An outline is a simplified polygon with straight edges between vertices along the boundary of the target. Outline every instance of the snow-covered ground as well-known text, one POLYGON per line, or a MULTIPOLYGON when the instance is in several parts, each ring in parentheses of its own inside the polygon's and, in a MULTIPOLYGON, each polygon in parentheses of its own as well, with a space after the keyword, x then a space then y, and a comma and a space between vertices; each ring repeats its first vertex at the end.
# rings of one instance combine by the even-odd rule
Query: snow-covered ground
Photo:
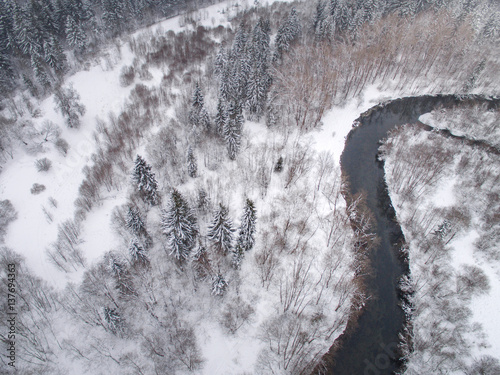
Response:
MULTIPOLYGON (((78 195, 78 189, 84 177, 82 170, 84 166, 92 165, 90 158, 97 148, 93 136, 96 126, 96 118, 106 120, 110 112, 117 114, 122 110, 132 86, 121 88, 119 78, 122 67, 131 65, 135 56, 130 50, 128 43, 120 42, 121 46, 119 53, 114 45, 103 51, 102 56, 93 61, 89 68, 66 78, 65 86, 72 85, 80 96, 80 100, 86 108, 86 114, 82 117, 80 129, 66 129, 62 115, 56 111, 53 94, 40 103, 41 116, 32 120, 38 130, 46 119, 58 125, 62 131, 61 138, 67 140, 70 146, 67 156, 62 156, 53 145, 47 142, 44 152, 34 155, 18 150, 14 158, 5 164, 0 175, 0 193, 3 199, 9 199, 18 213, 18 219, 10 224, 5 241, 5 245, 24 255, 30 268, 39 276, 48 281, 57 288, 63 288, 67 281, 77 281, 80 274, 64 274, 48 261, 45 251, 56 239, 58 224, 72 218, 75 210, 74 203, 78 195), (34 164, 36 160, 45 157, 52 161, 52 168, 47 172, 37 172, 34 164), (33 183, 45 184, 46 190, 36 196, 29 193, 33 183), (57 200, 57 207, 51 206, 48 201, 49 196, 57 200), (44 208, 51 216, 53 220, 47 220, 44 208)), ((109 206, 120 204, 119 198, 116 202, 107 204, 99 209, 99 213, 93 213, 85 225, 82 248, 89 265, 118 243, 109 232, 109 206)), ((210 27, 214 25, 230 25, 228 19, 235 16, 240 9, 229 1, 219 3, 191 14, 198 24, 210 27)), ((191 26, 182 21, 186 16, 182 15, 158 23, 148 28, 136 32, 133 36, 137 36, 142 33, 166 32, 170 30, 180 32, 191 26)), ((158 69, 150 68, 151 73, 156 80, 144 82, 149 85, 153 85, 161 80, 162 72, 158 69)), ((264 5, 273 1, 265 1, 264 5)))
MULTIPOLYGON (((131 65, 136 57, 125 41, 118 49, 114 44, 83 71, 66 78, 64 86, 73 86, 87 110, 78 129, 65 128, 63 117, 56 111, 53 95, 38 104, 42 115, 32 120, 36 129, 41 129, 43 121, 50 120, 61 128, 61 138, 66 140, 70 147, 66 156, 61 155, 51 142, 45 142, 43 152, 34 154, 18 149, 14 158, 5 164, 0 175, 0 193, 3 199, 10 199, 19 216, 8 228, 4 245, 25 256, 27 267, 56 289, 62 290, 69 281, 78 285, 87 271, 100 261, 105 253, 114 250, 123 253, 123 240, 111 228, 112 208, 125 204, 129 192, 126 186, 103 193, 101 202, 88 213, 82 221, 79 247, 87 265, 72 272, 63 272, 49 261, 46 252, 57 239, 59 225, 75 217, 75 201, 79 196, 79 187, 85 177, 83 167, 93 165, 92 155, 97 151, 98 119, 107 122, 109 112, 117 115, 125 108, 133 86, 120 87, 120 74, 122 67, 131 65), (52 161, 52 166, 48 172, 37 172, 34 161, 43 157, 52 161), (42 184, 47 188, 37 195, 29 193, 34 182, 42 184)), ((305 310, 304 317, 294 318, 301 324, 309 324, 305 317, 314 310, 320 325, 315 327, 322 334, 314 338, 315 352, 324 353, 344 328, 350 305, 350 297, 356 288, 348 282, 352 277, 348 244, 351 236, 348 225, 339 227, 345 240, 332 256, 341 256, 343 260, 333 278, 344 295, 341 300, 334 292, 321 289, 327 247, 323 242, 329 223, 333 223, 332 208, 322 196, 302 200, 297 197, 290 198, 283 191, 283 177, 273 177, 266 196, 260 197, 255 179, 245 186, 227 178, 240 166, 248 162, 258 167, 259 147, 264 147, 273 138, 285 147, 280 152, 291 154, 294 146, 311 143, 311 171, 288 194, 299 194, 303 186, 315 184, 316 157, 319 151, 330 151, 337 165, 326 176, 339 176, 338 164, 345 137, 358 114, 374 104, 368 100, 360 104, 356 101, 348 102, 344 108, 333 109, 324 119, 324 127, 308 137, 295 134, 296 143, 287 145, 282 136, 268 129, 261 123, 246 123, 245 128, 249 161, 244 155, 237 164, 228 163, 216 174, 200 165, 201 176, 196 183, 214 187, 214 198, 224 197, 231 203, 231 216, 239 219, 239 212, 245 192, 257 202, 260 223, 273 224, 274 217, 281 209, 292 220, 301 216, 303 207, 310 209, 317 204, 306 229, 311 231, 307 242, 297 235, 291 234, 289 240, 297 238, 304 254, 298 261, 304 262, 312 269, 301 276, 308 280, 307 299, 316 300, 315 306, 305 310), (282 207, 284 201, 288 206, 282 207)), ((235 374, 250 371, 261 361, 261 352, 269 347, 262 338, 262 328, 272 316, 281 314, 279 289, 293 279, 294 258, 283 255, 273 281, 264 289, 262 280, 255 272, 255 261, 252 253, 240 273, 242 294, 252 305, 251 319, 234 334, 228 334, 219 321, 221 307, 213 301, 214 307, 204 305, 191 313, 193 320, 187 324, 196 324, 196 338, 204 361, 202 374, 235 374)), ((238 9, 231 4, 221 3, 194 13, 198 23, 208 26, 221 24, 226 25, 238 9)), ((67 340, 75 346, 88 344, 92 341, 77 340, 82 331, 77 327, 72 330, 65 329, 64 324, 72 325, 60 309, 58 315, 63 325, 55 329, 54 337, 67 340)), ((183 15, 160 23, 140 32, 163 33, 171 30, 178 32, 190 27, 184 25, 183 15)), ((61 358, 60 365, 75 373, 92 373, 96 367, 87 367, 86 361, 79 357, 70 362, 61 358)), ((168 67, 149 67, 153 79, 142 82, 149 87, 157 87, 168 67)), ((214 298, 205 290, 198 296, 187 291, 185 296, 192 296, 191 305, 214 298)), ((194 194, 196 186, 195 182, 186 182, 181 191, 194 194)), ((143 155, 149 138, 148 134, 140 142, 136 151, 143 155)), ((346 220, 343 208, 344 203, 341 197, 337 208, 340 220, 346 220)), ((172 107, 163 109, 166 118, 175 114, 172 107)), ((172 279, 172 289, 187 287, 172 279)), ((158 220, 158 212, 153 212, 148 219, 158 220)), ((329 192, 339 195, 340 184, 329 192)), ((156 123, 149 131, 153 135, 158 129, 156 123)), ((376 92, 370 99, 375 100, 380 93, 376 92)), ((88 350, 89 346, 79 346, 82 351, 88 350)), ((236 285, 229 274, 230 285, 236 285)), ((269 158, 268 163, 272 165, 275 161, 269 158)), ((322 184, 331 183, 327 178, 322 184)))
MULTIPOLYGON (((498 243, 495 237, 489 237, 498 225, 498 220, 493 218, 498 209, 498 188, 495 181, 499 173, 500 158, 479 148, 465 145, 459 141, 413 128, 402 129, 384 145, 384 159, 390 195, 409 247, 410 279, 403 284, 403 288, 415 293, 411 300, 414 305, 412 337, 415 351, 409 355, 407 374, 435 373, 446 374, 498 373, 500 369, 499 359, 500 347, 500 326, 495 318, 498 314, 500 293, 500 264, 498 256, 498 243), (411 170, 415 179, 436 172, 434 178, 428 182, 422 177, 411 192, 401 185, 401 172, 411 170), (420 152, 430 157, 417 160, 428 160, 427 165, 415 165, 415 154, 420 152), (487 241, 486 251, 480 245, 480 239, 487 241)), ((420 121, 439 128, 451 127, 452 133, 460 133, 455 129, 457 118, 440 115, 440 119, 446 118, 446 124, 429 113, 420 117, 420 121)), ((467 114, 468 108, 457 110, 467 114)))

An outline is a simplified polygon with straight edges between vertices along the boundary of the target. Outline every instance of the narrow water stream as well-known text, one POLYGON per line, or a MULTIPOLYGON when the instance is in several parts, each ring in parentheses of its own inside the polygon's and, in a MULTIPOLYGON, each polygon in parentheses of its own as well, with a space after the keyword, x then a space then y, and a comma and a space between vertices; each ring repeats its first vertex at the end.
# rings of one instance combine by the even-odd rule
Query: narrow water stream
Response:
POLYGON ((420 115, 431 111, 438 106, 448 107, 488 102, 496 106, 500 101, 476 96, 461 101, 455 95, 439 95, 402 98, 374 107, 363 114, 356 120, 359 125, 349 133, 341 159, 342 176, 350 182, 350 195, 362 192, 366 195, 366 203, 376 221, 375 229, 381 243, 369 254, 373 273, 366 278, 367 292, 370 296, 357 322, 351 322, 346 332, 340 336, 336 343, 324 357, 328 365, 328 374, 365 375, 380 375, 391 374, 402 365, 398 360, 397 347, 399 341, 398 334, 402 331, 404 323, 404 315, 400 307, 400 299, 397 288, 398 281, 402 275, 408 272, 408 267, 401 258, 399 251, 404 242, 404 238, 389 197, 385 180, 383 163, 377 159, 378 150, 381 141, 387 137, 389 131, 400 125, 417 122, 420 115))

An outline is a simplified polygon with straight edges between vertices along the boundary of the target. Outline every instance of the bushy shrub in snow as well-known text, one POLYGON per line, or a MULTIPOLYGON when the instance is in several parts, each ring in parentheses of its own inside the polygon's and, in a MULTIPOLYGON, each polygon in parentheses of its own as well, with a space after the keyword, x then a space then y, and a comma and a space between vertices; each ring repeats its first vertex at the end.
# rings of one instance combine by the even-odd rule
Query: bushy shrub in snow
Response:
POLYGON ((64 156, 66 156, 69 149, 69 145, 67 141, 65 139, 59 138, 58 138, 55 143, 55 146, 58 151, 64 156))
POLYGON ((135 78, 135 70, 133 66, 125 66, 121 69, 120 78, 119 76, 120 82, 121 87, 126 87, 132 84, 135 78))
POLYGON ((45 185, 36 183, 34 183, 30 191, 31 191, 31 194, 35 195, 39 194, 45 190, 46 189, 45 185))
POLYGON ((35 165, 37 169, 38 172, 47 171, 51 168, 52 164, 52 162, 47 158, 41 158, 43 159, 38 159, 35 161, 35 165))

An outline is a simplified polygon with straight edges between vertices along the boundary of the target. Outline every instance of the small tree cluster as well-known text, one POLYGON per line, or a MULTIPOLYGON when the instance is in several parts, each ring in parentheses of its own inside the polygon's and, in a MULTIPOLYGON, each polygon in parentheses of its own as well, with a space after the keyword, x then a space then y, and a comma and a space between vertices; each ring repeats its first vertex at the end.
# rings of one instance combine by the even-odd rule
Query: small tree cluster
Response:
POLYGON ((290 13, 286 21, 279 27, 275 40, 275 52, 273 56, 273 61, 277 61, 281 60, 284 52, 288 52, 291 46, 297 39, 300 34, 301 30, 300 23, 298 19, 297 12, 295 8, 293 8, 290 13))
POLYGON ((39 194, 44 191, 46 190, 46 186, 42 184, 35 183, 31 186, 33 187, 30 189, 31 194, 35 195, 39 194))

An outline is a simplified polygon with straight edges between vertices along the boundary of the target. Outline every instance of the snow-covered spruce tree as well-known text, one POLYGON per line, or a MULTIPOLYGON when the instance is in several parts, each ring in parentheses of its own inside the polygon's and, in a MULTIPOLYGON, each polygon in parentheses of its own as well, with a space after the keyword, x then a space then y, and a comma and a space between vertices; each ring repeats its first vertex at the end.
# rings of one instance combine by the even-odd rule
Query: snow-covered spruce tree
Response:
POLYGON ((235 60, 240 58, 245 54, 247 45, 248 35, 247 29, 243 23, 240 23, 237 30, 234 40, 231 52, 231 54, 235 60))
POLYGON ((86 34, 80 22, 76 22, 74 15, 68 15, 65 27, 66 40, 69 45, 82 51, 86 48, 87 45, 86 34))
POLYGON ((140 236, 146 233, 146 230, 144 222, 142 218, 138 209, 134 207, 129 207, 127 213, 126 222, 126 226, 130 231, 130 232, 136 236, 140 236))
POLYGON ((272 101, 268 100, 265 121, 266 125, 268 128, 272 128, 276 126, 278 123, 279 116, 277 107, 276 106, 272 101))
POLYGON ((222 138, 223 138, 224 130, 225 125, 228 117, 228 115, 224 99, 220 95, 219 97, 217 107, 217 111, 215 119, 215 133, 222 138))
POLYGON ((244 252, 252 249, 254 245, 255 241, 254 235, 255 231, 256 219, 256 212, 253 201, 247 199, 245 204, 244 211, 239 229, 238 237, 236 243, 236 245, 233 251, 233 255, 232 264, 235 269, 239 269, 241 267, 241 263, 244 257, 244 252))
POLYGON ((291 46, 297 39, 300 34, 301 30, 300 23, 298 19, 297 13, 295 8, 292 8, 289 16, 285 22, 279 27, 275 40, 275 52, 273 56, 273 61, 280 61, 284 52, 288 52, 291 46))
POLYGON ((170 254, 174 256, 177 260, 182 261, 187 260, 195 244, 198 233, 197 221, 192 211, 189 207, 186 201, 175 188, 172 192, 168 209, 162 212, 161 224, 163 232, 167 237, 168 245, 167 245, 170 250, 170 254))
POLYGON ((49 89, 51 87, 51 83, 46 71, 43 65, 41 56, 37 55, 33 55, 31 56, 32 68, 34 73, 37 80, 41 87, 45 90, 49 89))
POLYGON ((199 124, 200 128, 204 130, 205 132, 210 133, 211 131, 211 124, 210 117, 208 113, 204 107, 200 110, 199 119, 199 124))
POLYGON ((14 39, 14 27, 15 5, 10 2, 5 1, 1 1, 0 4, 0 56, 3 54, 8 61, 10 53, 12 50, 12 39, 14 39))
POLYGON ((218 296, 222 296, 227 288, 228 284, 224 277, 223 276, 219 271, 217 274, 212 277, 212 295, 218 296))
POLYGON ((105 265, 108 270, 113 277, 115 282, 115 288, 119 291, 121 296, 128 296, 135 295, 135 293, 130 277, 129 271, 126 265, 124 260, 118 255, 111 252, 105 255, 105 265))
POLYGON ((208 229, 208 236, 214 247, 216 252, 223 255, 227 255, 232 250, 233 246, 233 234, 234 230, 233 225, 231 221, 228 217, 228 209, 224 205, 220 204, 218 209, 215 213, 214 218, 211 224, 208 229))
POLYGON ((155 178, 155 174, 151 172, 151 166, 147 164, 141 156, 137 155, 133 172, 132 178, 142 199, 146 202, 152 205, 156 205, 159 199, 157 192, 158 188, 158 184, 155 178))
POLYGON ((237 154, 239 150, 241 142, 241 136, 243 120, 242 109, 240 103, 231 103, 228 113, 228 117, 226 121, 223 129, 223 133, 224 139, 226 143, 228 151, 228 155, 231 160, 235 160, 237 154))
POLYGON ((478 79, 482 71, 484 70, 486 61, 484 59, 480 61, 480 62, 474 69, 470 76, 468 78, 463 87, 462 92, 465 94, 469 94, 475 87, 478 79))
POLYGON ((69 88, 59 88, 55 90, 54 98, 56 105, 56 109, 62 114, 66 121, 67 126, 70 128, 75 128, 79 127, 80 123, 80 116, 83 116, 86 111, 86 107, 79 102, 80 96, 72 86, 67 87, 69 88))
POLYGON ((124 263, 120 260, 118 256, 110 252, 110 253, 106 254, 105 257, 105 263, 106 267, 113 276, 117 279, 121 279, 124 275, 126 271, 126 267, 124 263))
POLYGON ((193 94, 191 108, 189 114, 189 119, 190 125, 197 127, 209 132, 211 127, 210 120, 208 113, 204 107, 204 98, 198 83, 196 83, 195 88, 193 94))
POLYGON ((228 62, 228 54, 226 49, 224 45, 222 45, 216 56, 214 64, 214 73, 219 79, 222 75, 227 66, 228 62))
POLYGON ((9 41, 17 46, 21 52, 29 57, 36 56, 40 56, 42 49, 42 45, 41 30, 38 29, 36 20, 33 16, 29 5, 24 6, 15 6, 13 17, 13 38, 9 41))
POLYGON ((196 83, 192 98, 192 110, 199 112, 204 105, 204 98, 198 83, 196 83))
POLYGON ((115 0, 100 0, 103 8, 102 20, 104 21, 104 29, 111 35, 116 35, 123 28, 123 24, 127 22, 125 8, 127 3, 123 1, 115 0))
POLYGON ((315 37, 319 40, 326 36, 324 32, 325 30, 325 26, 328 17, 327 2, 322 0, 318 0, 316 4, 316 8, 315 13, 313 19, 312 30, 314 31, 315 37))
POLYGON ((238 236, 237 243, 244 251, 248 251, 252 249, 255 243, 256 212, 253 200, 247 199, 245 205, 238 236))
POLYGON ((236 86, 235 74, 232 68, 233 63, 228 63, 224 69, 221 75, 219 87, 219 96, 222 100, 223 104, 225 104, 234 99, 236 96, 237 89, 236 86))
POLYGON ((187 167, 188 175, 193 178, 197 178, 197 162, 191 146, 188 147, 187 156, 187 167))
POLYGON ((12 64, 8 56, 8 54, 0 49, 0 90, 4 91, 3 89, 7 88, 10 84, 12 80, 13 74, 12 64))
POLYGON ((44 42, 44 60, 55 72, 59 72, 63 70, 66 63, 66 57, 63 50, 58 41, 55 37, 51 37, 50 39, 44 42))
POLYGON ((107 324, 108 328, 111 332, 115 334, 119 334, 122 331, 123 327, 123 321, 119 313, 116 308, 112 308, 106 307, 104 309, 104 317, 107 324))
POLYGON ((130 255, 132 264, 147 265, 149 264, 149 260, 148 253, 144 246, 142 245, 140 240, 136 237, 134 237, 130 242, 128 250, 130 255))

